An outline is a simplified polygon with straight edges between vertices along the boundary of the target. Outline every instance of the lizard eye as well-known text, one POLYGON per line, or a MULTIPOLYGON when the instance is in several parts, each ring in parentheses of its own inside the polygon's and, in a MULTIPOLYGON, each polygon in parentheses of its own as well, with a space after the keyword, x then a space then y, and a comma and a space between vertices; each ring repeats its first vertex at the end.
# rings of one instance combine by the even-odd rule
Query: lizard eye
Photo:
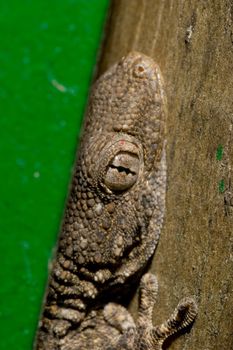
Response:
POLYGON ((130 152, 125 152, 121 151, 115 155, 113 159, 108 163, 106 172, 104 180, 106 187, 113 191, 123 191, 128 189, 134 185, 137 180, 139 172, 140 164, 138 155, 130 152))

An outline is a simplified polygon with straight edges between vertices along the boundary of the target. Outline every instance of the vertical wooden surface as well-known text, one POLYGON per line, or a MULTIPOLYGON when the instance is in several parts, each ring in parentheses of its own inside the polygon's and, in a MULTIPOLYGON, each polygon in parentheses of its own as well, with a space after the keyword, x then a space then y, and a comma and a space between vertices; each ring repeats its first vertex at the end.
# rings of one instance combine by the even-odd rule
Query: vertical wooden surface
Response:
MULTIPOLYGON (((122 56, 133 50, 142 52, 153 58, 160 66, 164 77, 168 103, 167 141, 168 174, 166 218, 160 242, 154 258, 152 269, 158 276, 160 288, 157 307, 154 314, 154 323, 160 322, 165 319, 181 297, 191 295, 195 297, 199 305, 199 313, 198 318, 190 332, 174 340, 170 349, 203 349, 207 350, 214 349, 228 350, 233 348, 233 248, 233 211, 232 176, 233 154, 232 146, 233 138, 233 6, 232 1, 164 0, 115 0, 112 4, 102 56, 99 67, 99 75, 122 56)), ((134 302, 131 308, 135 312, 136 306, 134 302)))

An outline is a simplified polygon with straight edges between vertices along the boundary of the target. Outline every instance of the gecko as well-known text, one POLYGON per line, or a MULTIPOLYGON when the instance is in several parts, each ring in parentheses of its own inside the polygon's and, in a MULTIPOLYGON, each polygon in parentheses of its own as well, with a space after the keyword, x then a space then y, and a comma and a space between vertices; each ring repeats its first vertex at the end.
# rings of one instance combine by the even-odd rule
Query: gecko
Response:
POLYGON ((188 297, 181 300, 167 321, 157 326, 153 325, 152 318, 158 287, 156 275, 145 271, 158 243, 165 211, 166 173, 166 123, 167 107, 162 76, 158 65, 150 57, 138 52, 131 52, 108 70, 96 81, 91 91, 84 123, 84 127, 70 192, 56 254, 50 276, 42 314, 34 346, 34 350, 118 350, 122 349, 149 350, 161 349, 165 339, 193 322, 197 314, 197 305, 194 299, 188 297), (136 322, 124 305, 128 293, 139 284, 140 291, 138 317, 136 322))

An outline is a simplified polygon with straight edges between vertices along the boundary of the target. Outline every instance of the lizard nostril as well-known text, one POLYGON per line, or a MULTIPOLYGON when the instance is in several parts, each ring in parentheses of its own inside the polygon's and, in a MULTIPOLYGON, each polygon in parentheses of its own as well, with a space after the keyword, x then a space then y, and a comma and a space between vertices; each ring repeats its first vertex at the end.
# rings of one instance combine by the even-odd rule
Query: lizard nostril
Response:
POLYGON ((137 180, 139 171, 140 164, 139 160, 138 155, 128 152, 123 152, 121 151, 109 162, 105 176, 104 180, 105 184, 110 190, 117 191, 123 191, 128 189, 134 185, 137 180))

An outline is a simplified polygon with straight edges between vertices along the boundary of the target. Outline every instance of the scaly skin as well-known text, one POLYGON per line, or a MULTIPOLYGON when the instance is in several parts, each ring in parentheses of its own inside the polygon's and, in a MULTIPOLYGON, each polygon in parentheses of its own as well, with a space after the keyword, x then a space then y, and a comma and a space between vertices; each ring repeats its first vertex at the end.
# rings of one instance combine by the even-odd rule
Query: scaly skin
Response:
POLYGON ((130 53, 105 73, 95 84, 91 94, 84 125, 84 129, 71 190, 57 252, 50 278, 43 314, 39 327, 35 349, 40 350, 135 349, 159 349, 162 342, 168 335, 190 323, 196 315, 196 304, 189 298, 179 306, 172 318, 174 322, 153 329, 151 322, 151 316, 156 294, 156 278, 149 274, 144 275, 141 284, 142 295, 140 307, 140 317, 136 325, 126 310, 120 305, 115 303, 116 296, 123 295, 129 284, 140 276, 153 253, 158 242, 164 214, 166 175, 165 146, 165 129, 166 103, 160 70, 153 60, 139 53, 130 53), (182 311, 182 321, 180 317, 180 307, 182 311))

